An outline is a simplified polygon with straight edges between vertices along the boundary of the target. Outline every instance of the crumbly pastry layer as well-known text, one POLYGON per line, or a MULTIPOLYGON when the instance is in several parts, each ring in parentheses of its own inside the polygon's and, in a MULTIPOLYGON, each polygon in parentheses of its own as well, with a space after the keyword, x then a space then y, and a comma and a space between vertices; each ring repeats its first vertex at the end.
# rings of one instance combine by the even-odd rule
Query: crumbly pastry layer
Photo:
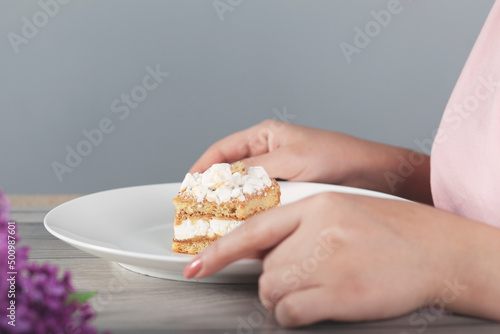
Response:
POLYGON ((280 187, 276 181, 272 179, 270 186, 262 188, 259 192, 255 192, 245 196, 244 202, 237 198, 224 202, 218 203, 215 201, 210 201, 205 198, 199 201, 185 192, 180 192, 178 196, 174 198, 173 202, 176 207, 176 212, 181 213, 185 213, 190 215, 203 214, 236 219, 245 219, 254 214, 278 205, 280 202, 280 187))
POLYGON ((210 238, 206 237, 206 238, 193 239, 180 241, 173 239, 172 250, 179 253, 193 254, 193 255, 197 254, 203 250, 207 246, 212 242, 216 240, 216 238, 210 238))
POLYGON ((225 164, 215 164, 204 173, 187 174, 181 186, 179 194, 174 198, 173 202, 176 208, 174 230, 174 237, 172 249, 177 252, 193 254, 197 254, 205 247, 216 239, 229 233, 253 215, 276 206, 280 205, 280 188, 277 182, 269 177, 262 167, 248 167, 239 161, 233 165, 225 164))

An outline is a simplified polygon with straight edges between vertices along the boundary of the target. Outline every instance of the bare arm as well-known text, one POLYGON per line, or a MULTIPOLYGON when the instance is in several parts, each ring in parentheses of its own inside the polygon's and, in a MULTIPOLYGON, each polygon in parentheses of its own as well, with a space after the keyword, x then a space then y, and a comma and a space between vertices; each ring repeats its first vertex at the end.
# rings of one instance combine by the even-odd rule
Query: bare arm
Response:
POLYGON ((429 204, 432 203, 429 175, 429 157, 407 149, 371 142, 340 133, 333 132, 273 121, 265 121, 248 129, 229 136, 212 145, 191 168, 190 172, 202 172, 215 163, 230 162, 243 159, 248 165, 262 165, 272 177, 293 181, 323 182, 369 189, 388 193, 429 204))
POLYGON ((500 297, 500 266, 497 259, 500 252, 500 230, 496 228, 421 204, 333 193, 323 193, 255 216, 241 227, 207 247, 185 270, 185 276, 200 278, 209 276, 232 262, 258 252, 264 252, 263 271, 259 281, 259 295, 263 305, 273 312, 281 325, 288 327, 300 326, 323 320, 360 321, 388 318, 406 314, 421 307, 428 306, 474 316, 500 320, 498 301, 500 297))

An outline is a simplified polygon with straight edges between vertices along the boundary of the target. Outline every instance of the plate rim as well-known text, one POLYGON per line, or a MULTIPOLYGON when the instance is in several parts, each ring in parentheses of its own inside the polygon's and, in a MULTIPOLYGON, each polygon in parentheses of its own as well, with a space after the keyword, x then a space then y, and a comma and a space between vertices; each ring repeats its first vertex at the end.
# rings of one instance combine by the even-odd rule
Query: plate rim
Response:
MULTIPOLYGON (((74 205, 74 203, 85 199, 89 197, 97 196, 108 193, 126 190, 131 190, 139 188, 145 188, 167 186, 181 185, 181 182, 173 182, 171 183, 163 183, 140 185, 130 186, 104 190, 89 194, 84 195, 74 199, 65 202, 53 208, 44 216, 43 223, 45 229, 52 235, 68 244, 94 256, 119 263, 125 261, 115 260, 90 253, 87 249, 91 248, 92 249, 105 254, 120 256, 124 256, 139 260, 157 261, 170 263, 175 262, 179 264, 183 263, 187 264, 193 260, 196 255, 178 253, 183 257, 175 257, 171 255, 160 255, 127 250, 116 249, 77 240, 66 235, 62 234, 55 230, 50 226, 48 221, 52 215, 63 207, 70 205, 74 205)), ((239 259, 232 264, 235 266, 241 266, 254 265, 260 261, 260 259, 239 259)))
MULTIPOLYGON (((101 196, 110 193, 124 191, 124 190, 131 191, 135 189, 171 186, 176 186, 180 187, 181 182, 173 182, 169 183, 163 183, 149 184, 130 186, 104 190, 93 193, 87 194, 63 203, 51 209, 45 216, 43 220, 43 225, 48 232, 57 238, 81 250, 101 258, 116 262, 125 262, 121 260, 112 260, 113 256, 129 257, 138 260, 183 263, 188 264, 196 255, 184 254, 186 257, 175 257, 171 255, 163 255, 147 253, 143 253, 136 251, 117 249, 81 241, 70 237, 55 230, 50 224, 50 219, 55 213, 68 206, 87 199, 90 197, 101 196), (101 254, 109 255, 108 257, 94 254, 88 251, 89 248, 101 254)), ((331 192, 347 193, 389 199, 408 201, 408 200, 397 196, 377 191, 347 186, 313 182, 283 181, 279 181, 280 186, 287 184, 291 185, 296 184, 332 187, 331 190, 326 190, 322 192, 333 191, 331 192)), ((235 266, 254 264, 261 261, 260 259, 241 259, 231 264, 235 266)))

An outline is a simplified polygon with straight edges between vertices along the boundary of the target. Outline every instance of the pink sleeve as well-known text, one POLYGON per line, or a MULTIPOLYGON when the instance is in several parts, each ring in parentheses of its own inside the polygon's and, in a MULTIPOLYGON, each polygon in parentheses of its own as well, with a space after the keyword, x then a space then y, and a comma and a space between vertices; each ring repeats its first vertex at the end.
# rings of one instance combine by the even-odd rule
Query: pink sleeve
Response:
POLYGON ((442 118, 438 132, 434 140, 431 157, 431 187, 435 206, 442 209, 486 223, 500 227, 500 1, 496 1, 477 40, 455 87, 442 118))

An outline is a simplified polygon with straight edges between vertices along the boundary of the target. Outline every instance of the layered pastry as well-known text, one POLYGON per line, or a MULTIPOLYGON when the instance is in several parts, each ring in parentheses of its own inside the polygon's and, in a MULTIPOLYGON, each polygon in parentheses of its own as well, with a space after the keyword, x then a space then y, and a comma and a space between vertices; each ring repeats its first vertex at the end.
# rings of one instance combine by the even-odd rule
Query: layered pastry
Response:
POLYGON ((175 208, 174 236, 172 250, 180 253, 197 254, 210 243, 227 234, 242 224, 253 215, 276 206, 280 205, 280 188, 276 180, 269 177, 263 167, 248 167, 240 161, 232 165, 225 163, 215 164, 203 173, 187 174, 181 186, 180 191, 173 201, 175 208))

